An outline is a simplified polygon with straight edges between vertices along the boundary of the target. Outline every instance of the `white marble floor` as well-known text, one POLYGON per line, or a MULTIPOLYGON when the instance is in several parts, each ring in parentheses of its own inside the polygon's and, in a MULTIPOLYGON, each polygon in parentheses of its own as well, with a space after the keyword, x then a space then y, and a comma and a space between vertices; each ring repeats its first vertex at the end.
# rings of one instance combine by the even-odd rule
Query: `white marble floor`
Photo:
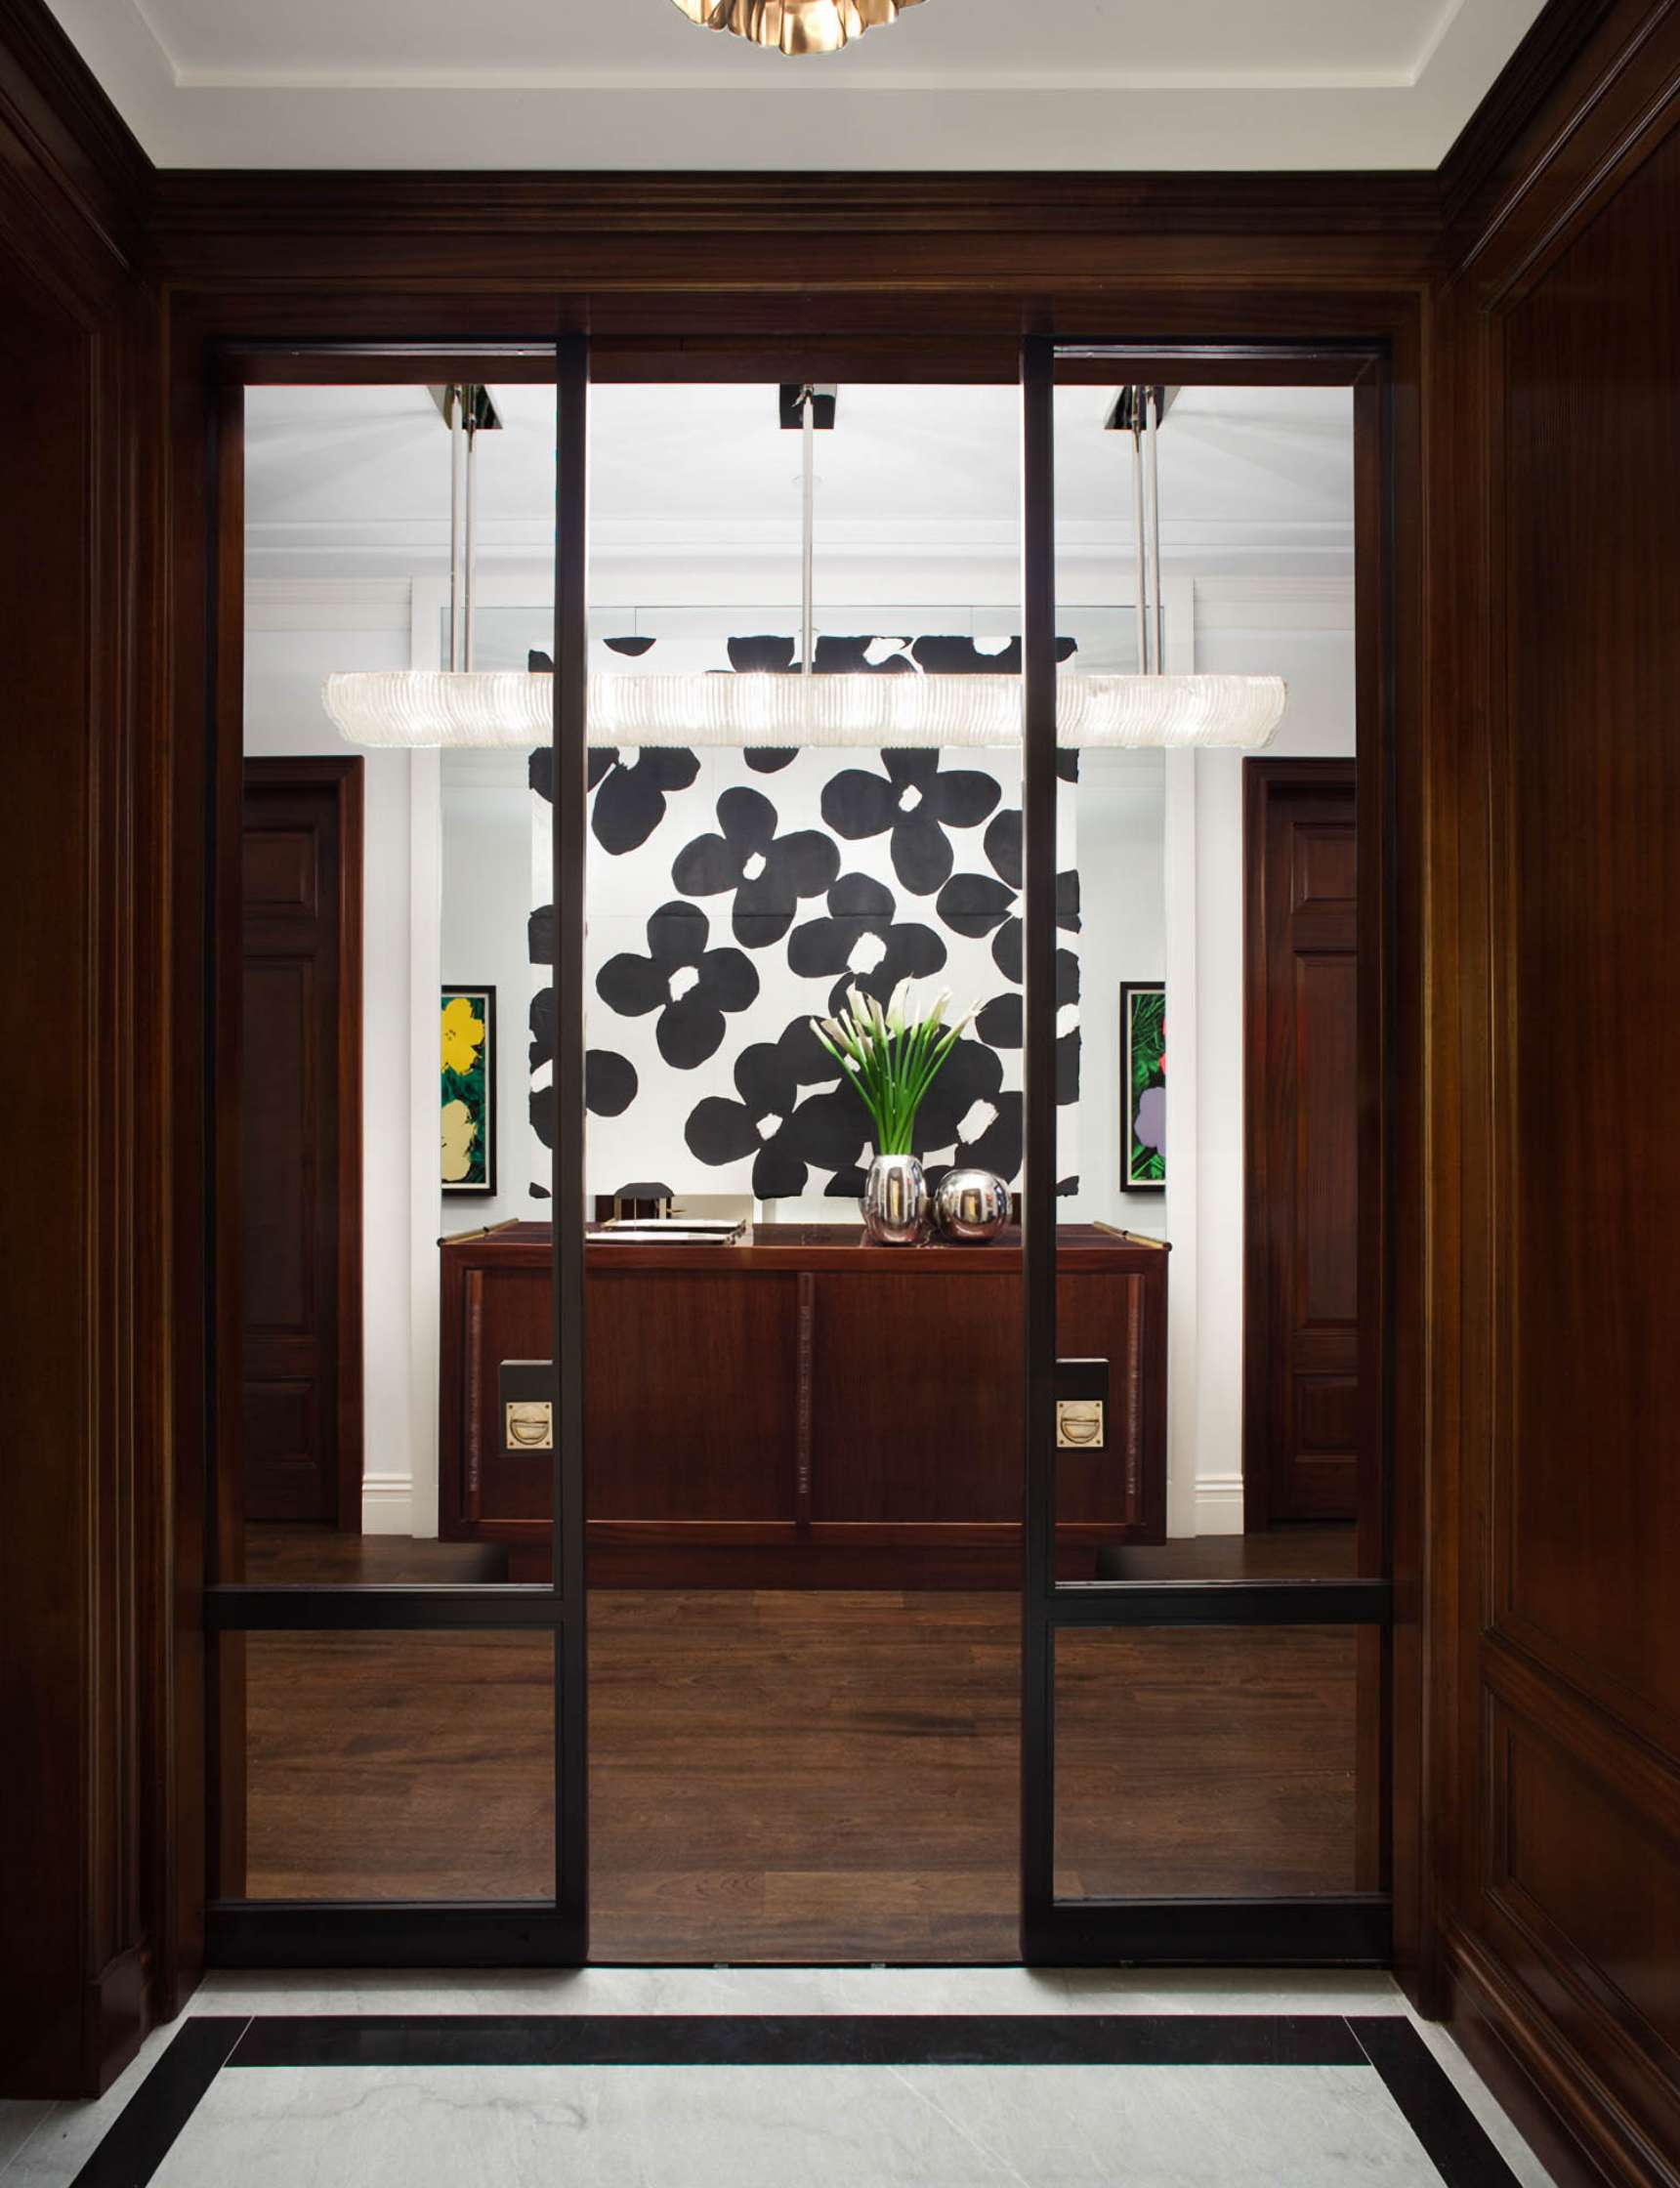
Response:
POLYGON ((158 2188, 215 2188, 271 2178, 324 2188, 441 2188, 469 2180, 526 2188, 563 2180, 571 2188, 856 2188, 873 2182, 939 2188, 1016 2182, 1176 2188, 1191 2182, 1233 2188, 1440 2187, 1440 2177, 1369 2069, 1072 2068, 656 2068, 304 2069, 223 2074, 154 2176, 158 2188))
MULTIPOLYGON (((1031 2188, 1234 2188, 1340 2182, 1439 2188, 1442 2178, 1373 2070, 1350 2065, 797 2065, 420 2066, 243 2067, 219 2074, 152 2176, 161 2188, 304 2183, 313 2188, 577 2182, 827 2188, 827 2183, 1031 2184, 1031 2188)), ((563 1975, 213 1975, 189 2009, 213 2016, 528 2015, 1405 2015, 1404 1999, 1387 1977, 1338 1974, 1032 1972, 1017 1969, 590 1969, 563 1975)), ((112 2089, 94 2105, 0 2105, 0 2179, 7 2188, 68 2188, 182 2026, 155 2032, 112 2089)), ((1548 2177, 1444 2032, 1412 2023, 1522 2188, 1551 2188, 1548 2177)))

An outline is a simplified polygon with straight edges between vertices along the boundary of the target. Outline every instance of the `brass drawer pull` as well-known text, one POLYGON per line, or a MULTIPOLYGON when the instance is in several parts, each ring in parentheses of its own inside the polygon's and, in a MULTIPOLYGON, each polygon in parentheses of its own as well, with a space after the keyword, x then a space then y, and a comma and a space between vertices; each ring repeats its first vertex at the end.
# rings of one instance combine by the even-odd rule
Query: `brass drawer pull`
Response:
POLYGON ((1083 1400, 1062 1400, 1057 1402, 1057 1448, 1100 1449, 1104 1442, 1104 1406, 1101 1401, 1083 1400))
POLYGON ((511 1401, 505 1405, 505 1440, 508 1449, 547 1450, 553 1448, 553 1406, 547 1401, 511 1401))

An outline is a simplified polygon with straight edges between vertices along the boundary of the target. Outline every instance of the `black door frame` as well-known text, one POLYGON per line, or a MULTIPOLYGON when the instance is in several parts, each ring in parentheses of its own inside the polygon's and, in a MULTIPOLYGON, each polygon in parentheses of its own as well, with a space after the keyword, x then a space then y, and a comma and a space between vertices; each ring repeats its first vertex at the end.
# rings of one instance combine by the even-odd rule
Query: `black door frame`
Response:
MULTIPOLYGON (((204 1611, 210 1692, 212 1893, 206 1911, 206 1960, 224 1966, 575 1966, 588 1958, 586 1610, 583 1560, 583 903, 587 755, 586 553, 588 355, 584 337, 531 344, 459 346, 447 352, 380 345, 244 346, 223 352, 217 397, 210 609, 212 652, 242 608, 242 387, 272 377, 302 378, 301 359, 319 358, 318 382, 472 380, 495 365, 525 380, 552 375, 556 390, 554 736, 558 1120, 552 1157, 554 1221, 553 1357, 559 1368, 553 1457, 554 1567, 548 1583, 420 1585, 253 1585, 221 1578, 231 1542, 218 1524, 218 1481, 236 1454, 236 1428, 211 1399, 220 1433, 211 1438, 204 1611), (235 1634, 499 1630, 549 1633, 555 1652, 555 1888, 551 1899, 529 1901, 266 1901, 217 1896, 215 1871, 231 1783, 214 1761, 223 1720, 220 1697, 240 1691, 242 1664, 222 1662, 235 1634)), ((229 928, 226 878, 211 934, 212 1110, 237 1115, 237 1057, 216 1018, 229 990, 214 969, 229 928)), ((209 775, 213 783, 240 765, 239 680, 212 669, 209 775)), ((211 1155, 206 1184, 210 1206, 207 1297, 225 1296, 234 1271, 217 1267, 227 1239, 226 1177, 211 1155)), ((213 872, 229 873, 218 821, 227 807, 213 795, 207 817, 213 872)))
MULTIPOLYGON (((1313 1899, 1056 1900, 1054 1892, 1054 1645, 1059 1632, 1079 1627, 1349 1624, 1382 1635, 1385 1726, 1392 1679, 1390 1580, 1058 1583, 1054 1570, 1055 1398, 1068 1381, 1056 1355, 1055 1063, 1056 620, 1053 404, 1059 358, 1087 380, 1113 366, 1129 381, 1244 379, 1352 384, 1364 418, 1360 589, 1380 591, 1377 644, 1361 643, 1361 972, 1362 1060, 1378 1074, 1362 1120, 1362 1341, 1374 1348, 1366 1459, 1387 1486, 1392 1391, 1382 1307, 1389 1293, 1392 944, 1393 710, 1387 534, 1392 509, 1386 348, 1366 343, 1084 343, 1029 334, 1022 344, 1023 455, 1025 1146, 1023 1311, 1026 1399, 1021 1837, 1022 1959, 1028 1964, 1388 1962, 1392 1905, 1387 1891, 1313 1899)), ((217 1552, 215 1465, 209 1486, 206 1639, 257 1631, 539 1630, 556 1644, 556 1884, 553 1899, 527 1902, 266 1902, 211 1897, 206 1956, 215 1965, 578 1965, 588 1957, 586 1641, 583 1533, 584 1307, 583 898, 586 870, 588 338, 578 335, 531 342, 453 345, 243 343, 222 349, 214 394, 210 574, 210 782, 239 759, 237 684, 219 664, 218 638, 242 602, 242 386, 260 381, 466 379, 494 368, 525 380, 553 377, 557 395, 554 859, 557 1127, 553 1152, 556 1561, 550 1583, 501 1586, 253 1586, 222 1578, 217 1552)), ((236 1062, 216 1020, 228 923, 225 886, 210 909, 212 1104, 237 1099, 236 1062)), ((219 1297, 217 1159, 207 1153, 207 1298, 219 1297)), ((212 872, 226 870, 213 790, 207 814, 212 872)), ((211 1451, 229 1436, 213 1381, 211 1451)), ((1387 1575, 1391 1528, 1383 1488, 1380 1572, 1387 1575)), ((210 1846, 219 1840, 213 1769, 210 1846)))
MULTIPOLYGON (((1372 1628, 1382 1635, 1382 1689, 1388 1689, 1393 1592, 1388 1579, 1058 1582, 1055 1558, 1056 1399, 1085 1395, 1075 1365, 1058 1360, 1056 1336, 1056 1016, 1057 664, 1054 401, 1060 358, 1087 377, 1093 363, 1113 362, 1115 378, 1135 385, 1195 378, 1220 346, 1149 347, 1027 335, 1021 353, 1023 409, 1025 1158, 1023 1201, 1026 1413, 1021 1784, 1022 1956, 1027 1964, 1203 1963, 1386 1964, 1392 1956, 1392 1898, 1386 1890, 1305 1898, 1209 1897, 1058 1900, 1055 1893, 1055 1651, 1061 1633, 1082 1629, 1334 1625, 1372 1628)), ((1387 463, 1385 358, 1378 351, 1315 347, 1312 361, 1283 344, 1260 346, 1257 375, 1352 382, 1378 405, 1379 441, 1358 436, 1365 465, 1387 463)), ((1368 1105, 1361 1160, 1362 1324, 1380 1326, 1388 1166, 1377 1122, 1386 1104, 1368 1105)), ((1387 1006, 1362 1018, 1363 1064, 1380 1076, 1386 1055, 1387 1006)), ((1385 680, 1360 694, 1361 731, 1375 731, 1392 719, 1385 680)), ((1362 894, 1362 944, 1372 933, 1365 914, 1391 862, 1378 860, 1362 894)), ((1381 1574, 1389 1573, 1386 1515, 1369 1546, 1381 1574)), ((1374 1479, 1388 1478, 1380 1441, 1361 1452, 1374 1479)), ((1387 738, 1362 739, 1364 755, 1387 766, 1387 738)), ((1387 827, 1386 799, 1372 798, 1370 808, 1387 827)))

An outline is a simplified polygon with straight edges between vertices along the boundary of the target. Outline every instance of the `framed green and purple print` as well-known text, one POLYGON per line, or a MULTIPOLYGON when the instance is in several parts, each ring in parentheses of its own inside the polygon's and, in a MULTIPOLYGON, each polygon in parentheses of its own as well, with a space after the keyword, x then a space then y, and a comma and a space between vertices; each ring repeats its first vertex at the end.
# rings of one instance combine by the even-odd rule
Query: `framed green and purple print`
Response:
POLYGON ((443 1194, 485 1196, 495 1193, 495 987, 444 986, 441 989, 441 1180, 443 1194))
POLYGON ((1122 1102, 1121 1191, 1159 1192, 1166 1188, 1166 1153, 1164 983, 1158 982, 1122 983, 1120 1034, 1122 1102))

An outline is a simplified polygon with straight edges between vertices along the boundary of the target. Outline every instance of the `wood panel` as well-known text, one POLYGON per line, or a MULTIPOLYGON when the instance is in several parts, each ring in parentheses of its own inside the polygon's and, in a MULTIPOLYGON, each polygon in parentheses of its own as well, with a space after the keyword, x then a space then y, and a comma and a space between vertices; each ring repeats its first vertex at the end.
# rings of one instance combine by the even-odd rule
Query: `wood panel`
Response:
POLYGON ((172 1074, 166 960, 171 905, 164 751, 147 685, 156 599, 147 425, 156 321, 135 275, 144 204, 140 153, 44 10, 0 15, 0 353, 11 429, 0 541, 8 668, 0 768, 8 822, 9 911, 0 955, 7 999, 14 1141, 5 1196, 12 1263, 0 1346, 8 1423, 0 1540, 0 1625, 8 1791, 0 1803, 0 2095, 91 2095, 130 2059, 172 1974, 155 1948, 168 1887, 171 1602, 163 1565, 170 1502, 171 1241, 166 1162, 172 1074))
POLYGON ((1055 1846, 1057 1895, 1064 1898, 1143 1897, 1164 1894, 1236 1898, 1318 1895, 1365 1888, 1356 1871, 1358 1636, 1353 1629, 1211 1628, 1189 1630, 1064 1630, 1055 1646, 1055 1846))
POLYGON ((591 1271, 587 1283, 586 1429, 586 1509, 602 1522, 652 1514, 674 1520, 754 1521, 792 1515, 799 1386, 793 1368, 798 1279, 768 1274, 737 1283, 699 1282, 684 1271, 621 1272, 609 1267, 591 1271))
POLYGON ((1449 1566, 1438 1598, 1437 1870, 1452 2009, 1461 2035, 1566 2181, 1680 2182, 1680 1945, 1671 1911, 1680 1900, 1680 1650, 1666 1594, 1680 1545, 1680 1484, 1667 1452, 1680 1379, 1666 1332, 1680 1304, 1680 1179, 1670 1091, 1680 1052, 1680 895, 1670 850, 1680 811, 1673 569, 1680 565, 1680 287, 1670 241, 1680 213, 1680 19, 1671 8, 1598 7, 1553 96, 1549 116, 1503 145, 1452 235, 1457 274, 1440 316, 1444 513, 1436 810, 1441 814, 1437 1146, 1453 1149, 1436 1186, 1441 1262, 1437 1493, 1449 1566))
MULTIPOLYGON (((1016 1954, 1020 1608, 1013 1592, 594 1591, 590 1658, 592 1940, 605 1961, 999 1961, 1016 1954)), ((284 1897, 357 1892, 376 1898, 541 1894, 552 1872, 551 1679, 534 1635, 254 1636, 251 1640, 251 1891, 284 1897)), ((1222 1633, 1075 1637, 1060 1689, 1074 1746, 1058 1816, 1067 1846, 1093 1867, 1123 1859, 1127 1885, 1144 1893, 1323 1886, 1350 1862, 1355 1699, 1347 1635, 1222 1633), (1241 1797, 1226 1805, 1206 1801, 1206 1740, 1241 1797), (1124 1645, 1132 1704, 1117 1709, 1114 1668, 1091 1643, 1124 1645)), ((371 1578, 363 1544, 284 1529, 299 1574, 371 1578)))
POLYGON ((361 1463, 361 760, 247 761, 241 852, 241 1263, 239 1268, 242 1516, 250 1520, 331 1518, 349 1530, 360 1530, 361 1463))
POLYGON ((1680 218, 1680 139, 1672 139, 1502 324, 1505 589, 1523 604, 1523 636, 1504 652, 1508 974, 1515 1041, 1508 1069, 1511 1214, 1516 1249, 1508 1329, 1511 1414, 1494 1494, 1497 1620, 1674 1755, 1680 1757, 1680 1622, 1671 1616, 1673 1576, 1680 1567, 1680 1496, 1668 1439, 1680 1408, 1680 1353, 1665 1337, 1680 1299, 1680 1143, 1673 1107, 1680 1067, 1680 630, 1672 610, 1680 541, 1680 280, 1652 281, 1653 257, 1680 218))
POLYGON ((1670 848, 1680 821, 1680 647, 1668 575, 1680 563, 1680 497, 1649 489, 1654 478, 1680 485, 1680 283, 1650 278, 1680 213, 1680 137, 1671 136, 1537 282, 1501 314, 1494 336, 1501 502, 1495 547, 1506 601, 1521 604, 1522 625, 1495 655, 1502 998, 1512 1038, 1497 1077, 1506 1136, 1499 1175, 1509 1259, 1494 1321, 1503 1401, 1487 1493, 1491 1561, 1485 1623, 1544 1672, 1522 1695, 1524 1723, 1496 1708, 1477 1761, 1496 1821, 1484 1936, 1545 2011, 1560 2045, 1617 2094, 1635 2129, 1680 2167, 1680 2065, 1672 2047, 1677 1936, 1662 1914, 1680 1881, 1670 1851, 1680 1792, 1680 1641, 1671 1613, 1672 1575, 1680 1558, 1680 1487, 1665 1444, 1680 1397, 1680 1364, 1664 1335, 1680 1304, 1680 1171, 1671 1096, 1680 1061, 1680 891, 1670 848), (1584 1698, 1596 1738, 1571 1752, 1566 1730, 1584 1698), (1629 1775, 1635 1755, 1658 1768, 1629 1775))
POLYGON ((921 1272, 883 1271, 864 1283, 843 1276, 819 1280, 814 1378, 815 1520, 974 1521, 1004 1524, 1019 1517, 1023 1493, 1020 1452, 1019 1274, 976 1274, 946 1283, 924 1281, 921 1272))
POLYGON ((549 1898, 554 1890, 555 1639, 550 1633, 256 1634, 225 1637, 244 1653, 248 1702, 246 1889, 263 1899, 478 1900, 549 1898))
POLYGON ((1245 958, 1245 1274, 1243 1462, 1245 1525, 1255 1531, 1280 1521, 1354 1519, 1361 1508, 1360 1165, 1358 859, 1355 763, 1350 760, 1249 760, 1244 763, 1245 958))

